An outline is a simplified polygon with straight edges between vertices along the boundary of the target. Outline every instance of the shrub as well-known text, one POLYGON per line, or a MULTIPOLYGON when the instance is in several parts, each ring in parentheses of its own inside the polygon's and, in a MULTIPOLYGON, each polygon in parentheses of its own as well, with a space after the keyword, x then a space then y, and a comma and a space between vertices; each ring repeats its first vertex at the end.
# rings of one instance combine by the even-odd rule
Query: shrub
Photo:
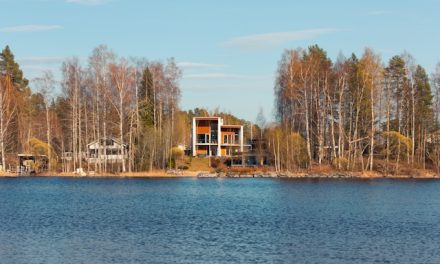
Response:
POLYGON ((348 170, 349 163, 348 159, 344 158, 340 157, 342 158, 336 158, 332 161, 332 165, 336 168, 342 170, 348 170))
POLYGON ((177 167, 179 168, 177 169, 183 170, 187 170, 190 168, 186 165, 181 165, 177 167))
POLYGON ((390 146, 388 150, 386 148, 386 144, 384 150, 386 156, 386 152, 388 152, 389 153, 391 157, 396 157, 398 154, 403 157, 406 157, 406 154, 409 153, 412 148, 413 143, 411 139, 403 135, 396 131, 391 131, 387 132, 384 132, 383 135, 385 138, 385 145, 386 143, 386 138, 389 138, 390 142, 390 146))
POLYGON ((299 133, 291 133, 289 137, 289 139, 291 142, 291 151, 293 151, 292 155, 293 161, 297 167, 303 168, 307 167, 308 158, 306 141, 305 140, 299 133))

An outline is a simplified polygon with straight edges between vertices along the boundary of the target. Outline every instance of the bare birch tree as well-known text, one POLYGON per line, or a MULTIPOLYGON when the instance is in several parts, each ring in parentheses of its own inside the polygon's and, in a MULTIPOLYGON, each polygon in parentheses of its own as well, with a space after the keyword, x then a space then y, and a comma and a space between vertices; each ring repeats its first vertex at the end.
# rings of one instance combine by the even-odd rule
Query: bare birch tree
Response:
POLYGON ((52 149, 51 139, 50 106, 52 102, 55 95, 54 91, 56 82, 55 83, 54 77, 51 71, 45 71, 42 77, 34 79, 33 81, 35 84, 37 89, 43 98, 45 110, 46 124, 46 133, 48 148, 47 152, 48 156, 48 170, 51 171, 52 169, 52 155, 55 153, 51 153, 52 149))
POLYGON ((13 85, 11 79, 9 75, 0 76, 0 143, 1 159, 2 163, 1 170, 5 172, 6 166, 6 148, 9 130, 11 122, 13 119, 16 108, 14 101, 15 94, 13 85))
MULTIPOLYGON (((109 101, 113 107, 117 114, 119 118, 118 124, 119 128, 119 136, 120 144, 124 146, 124 124, 129 112, 128 110, 129 104, 132 100, 135 78, 134 80, 133 70, 129 66, 127 61, 121 60, 119 63, 110 65, 109 71, 112 85, 112 89, 107 94, 109 101)), ((122 155, 122 172, 126 172, 125 155, 126 157, 126 149, 122 146, 120 155, 122 155)))

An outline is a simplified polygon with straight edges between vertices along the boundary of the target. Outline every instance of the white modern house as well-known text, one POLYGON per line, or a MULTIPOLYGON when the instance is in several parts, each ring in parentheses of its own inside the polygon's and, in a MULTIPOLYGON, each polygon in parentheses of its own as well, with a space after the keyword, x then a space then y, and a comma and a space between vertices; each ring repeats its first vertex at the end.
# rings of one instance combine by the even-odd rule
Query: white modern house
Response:
POLYGON ((192 123, 192 156, 206 156, 229 157, 236 155, 243 152, 244 148, 243 129, 243 125, 224 125, 223 119, 220 117, 194 117, 192 123))

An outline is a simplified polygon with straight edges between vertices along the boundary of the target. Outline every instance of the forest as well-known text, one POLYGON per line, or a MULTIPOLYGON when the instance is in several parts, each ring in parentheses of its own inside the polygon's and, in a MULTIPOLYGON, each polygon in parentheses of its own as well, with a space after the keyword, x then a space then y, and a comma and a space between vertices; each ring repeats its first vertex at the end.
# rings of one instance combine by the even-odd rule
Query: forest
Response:
POLYGON ((229 113, 201 108, 185 111, 179 108, 181 93, 179 82, 183 73, 173 58, 164 61, 150 61, 144 58, 124 58, 119 56, 103 44, 93 49, 85 64, 73 56, 62 62, 60 82, 49 70, 31 81, 26 79, 10 48, 6 46, 0 54, 0 146, 2 171, 16 166, 17 153, 30 153, 48 156, 48 171, 67 172, 82 168, 103 173, 116 169, 104 162, 87 163, 84 154, 89 143, 102 138, 115 138, 120 143, 128 146, 122 154, 128 157, 117 169, 122 172, 164 170, 172 166, 178 145, 190 146, 191 117, 215 115, 225 117, 227 124, 245 124, 245 139, 255 143, 254 153, 266 158, 266 167, 276 172, 305 170, 318 166, 328 166, 339 171, 377 171, 389 174, 409 173, 409 169, 432 169, 438 172, 440 165, 440 144, 439 122, 440 104, 440 64, 431 75, 408 53, 394 56, 385 63, 379 54, 367 47, 359 58, 354 54, 348 57, 340 54, 334 62, 327 55, 326 51, 316 45, 310 47, 285 50, 279 62, 274 82, 275 108, 274 122, 267 122, 261 109, 255 122, 242 120, 229 113), (65 162, 64 153, 70 153, 69 165, 65 162))
POLYGON ((438 135, 440 106, 440 64, 430 77, 426 71, 408 52, 391 57, 387 63, 382 62, 381 56, 368 47, 359 58, 354 54, 348 57, 341 55, 333 63, 322 48, 315 45, 304 49, 285 50, 279 62, 275 87, 276 125, 269 128, 267 137, 276 170, 289 170, 316 165, 328 164, 339 170, 360 171, 378 171, 388 174, 410 173, 408 169, 424 169, 428 167, 438 172, 440 148, 438 135))
MULTIPOLYGON (((0 98, 0 140, 2 159, 2 164, 13 163, 17 153, 31 153, 44 154, 49 157, 49 170, 58 171, 73 170, 91 165, 84 162, 84 154, 87 143, 97 139, 110 137, 115 138, 121 143, 128 146, 127 151, 128 161, 122 163, 120 171, 145 170, 155 168, 165 168, 171 147, 178 142, 184 142, 186 134, 181 131, 182 127, 186 122, 182 117, 178 105, 180 98, 180 90, 178 84, 181 72, 172 58, 165 63, 148 61, 143 59, 132 59, 120 58, 105 46, 99 46, 91 52, 87 65, 81 65, 78 58, 68 58, 62 64, 62 80, 58 83, 51 72, 46 72, 40 77, 32 80, 33 90, 29 86, 29 80, 25 79, 9 47, 2 50, 0 69, 3 74, 0 98), (66 168, 61 155, 70 151, 73 168, 66 168)), ((99 163, 95 169, 99 172, 105 172, 110 169, 106 164, 99 163)))
POLYGON ((105 45, 94 48, 84 66, 77 57, 69 58, 62 63, 61 72, 61 81, 56 81, 52 72, 46 70, 40 77, 30 80, 26 79, 10 48, 6 46, 0 54, 0 147, 2 170, 13 169, 17 164, 17 153, 26 153, 48 156, 48 171, 71 172, 81 168, 88 171, 93 170, 99 173, 119 171, 124 172, 162 170, 170 167, 178 145, 189 146, 192 116, 220 115, 232 124, 245 122, 230 114, 222 113, 217 109, 209 111, 200 108, 183 112, 179 107, 181 94, 179 83, 182 73, 172 57, 165 62, 148 60, 144 58, 127 58, 119 57, 105 45), (102 138, 114 138, 121 144, 128 146, 122 154, 128 158, 116 168, 105 161, 90 164, 85 157, 87 144, 102 138), (67 152, 69 161, 65 156, 67 152))

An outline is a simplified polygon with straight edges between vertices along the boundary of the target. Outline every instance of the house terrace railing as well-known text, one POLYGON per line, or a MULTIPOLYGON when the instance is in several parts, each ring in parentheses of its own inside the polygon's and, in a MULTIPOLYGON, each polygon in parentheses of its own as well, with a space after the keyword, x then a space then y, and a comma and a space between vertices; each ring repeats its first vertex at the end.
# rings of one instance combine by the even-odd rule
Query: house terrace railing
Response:
POLYGON ((222 144, 227 145, 238 145, 240 144, 240 140, 236 139, 237 140, 231 141, 232 140, 224 141, 223 140, 222 144))
POLYGON ((198 141, 197 139, 197 143, 202 144, 216 144, 219 142, 216 140, 212 140, 208 141, 199 139, 198 141))

